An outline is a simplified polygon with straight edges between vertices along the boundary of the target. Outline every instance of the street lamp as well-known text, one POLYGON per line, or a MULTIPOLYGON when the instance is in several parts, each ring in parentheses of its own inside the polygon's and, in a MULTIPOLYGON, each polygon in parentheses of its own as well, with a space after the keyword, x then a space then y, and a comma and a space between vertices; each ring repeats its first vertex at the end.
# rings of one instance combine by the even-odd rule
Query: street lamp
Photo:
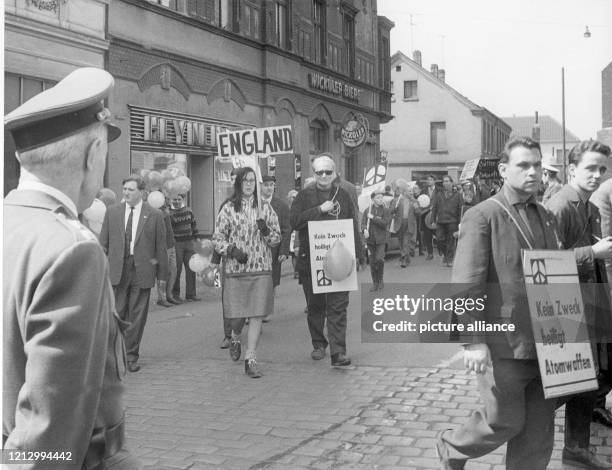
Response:
MULTIPOLYGON (((567 172, 566 149, 566 138, 565 115, 565 87, 564 70, 563 66, 561 69, 561 82, 562 104, 562 129, 563 137, 562 135, 563 155, 563 170, 564 182, 567 183, 567 172)), ((587 39, 591 37, 591 33, 586 25, 586 29, 583 35, 587 39)))

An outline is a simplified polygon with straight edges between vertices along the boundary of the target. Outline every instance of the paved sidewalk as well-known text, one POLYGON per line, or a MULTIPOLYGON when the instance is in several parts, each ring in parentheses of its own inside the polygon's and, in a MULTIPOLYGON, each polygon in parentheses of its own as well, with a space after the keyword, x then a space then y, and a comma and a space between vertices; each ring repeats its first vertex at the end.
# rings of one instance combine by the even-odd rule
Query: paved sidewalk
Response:
MULTIPOLYGON (((470 376, 456 369, 444 368, 357 367, 351 370, 330 369, 328 360, 290 365, 280 362, 262 362, 265 377, 256 380, 247 378, 243 371, 243 362, 193 357, 178 361, 143 362, 143 370, 127 378, 127 423, 128 445, 150 470, 185 469, 259 470, 294 469, 382 470, 439 468, 432 445, 437 431, 462 423, 478 403, 478 395, 470 376)), ((612 456, 612 431, 594 423, 592 443, 599 446, 599 453, 612 456)), ((504 447, 494 453, 469 463, 467 469, 503 469, 504 447)), ((563 468, 560 462, 563 416, 562 410, 556 417, 555 449, 549 469, 563 468)))

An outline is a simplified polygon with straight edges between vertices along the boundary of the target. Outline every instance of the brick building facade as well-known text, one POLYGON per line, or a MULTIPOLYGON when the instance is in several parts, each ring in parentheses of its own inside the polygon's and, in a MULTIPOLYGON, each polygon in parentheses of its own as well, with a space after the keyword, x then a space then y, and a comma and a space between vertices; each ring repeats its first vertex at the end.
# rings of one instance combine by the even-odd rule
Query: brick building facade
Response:
POLYGON ((108 69, 117 80, 109 105, 124 133, 109 149, 108 186, 117 191, 125 175, 144 169, 162 170, 171 163, 180 164, 193 181, 190 202, 202 233, 212 233, 216 210, 230 191, 225 164, 216 159, 216 133, 227 129, 292 125, 295 154, 276 157, 275 161, 262 161, 263 173, 275 171, 279 196, 298 186, 310 171, 309 156, 328 150, 337 155, 337 166, 348 181, 360 182, 364 167, 371 165, 379 151, 380 123, 390 120, 389 35, 394 23, 376 14, 376 1, 268 0, 115 0, 110 8, 108 69), (345 145, 341 137, 344 124, 356 119, 367 122, 369 128, 364 142, 358 148, 345 145))

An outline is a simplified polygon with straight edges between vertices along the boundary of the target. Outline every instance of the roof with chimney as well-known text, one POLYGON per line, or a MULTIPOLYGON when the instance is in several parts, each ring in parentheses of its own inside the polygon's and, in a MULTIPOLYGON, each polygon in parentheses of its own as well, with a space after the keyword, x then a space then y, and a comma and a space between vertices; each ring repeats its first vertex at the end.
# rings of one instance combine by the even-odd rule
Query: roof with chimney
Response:
POLYGON ((458 100, 471 110, 473 114, 478 115, 487 114, 499 121, 504 121, 503 119, 498 117, 486 108, 478 105, 460 93, 445 81, 445 73, 444 69, 438 69, 436 64, 431 64, 435 66, 435 71, 442 71, 442 77, 426 69, 420 64, 400 51, 397 51, 391 58, 391 66, 393 67, 401 63, 408 65, 416 70, 433 83, 448 91, 458 100))
MULTIPOLYGON (((563 129, 561 124, 549 115, 540 115, 538 119, 540 130, 540 143, 551 142, 562 142, 563 138, 563 129)), ((535 116, 518 116, 514 117, 507 117, 501 118, 512 127, 511 138, 517 136, 531 136, 533 127, 535 123, 535 116)), ((565 133, 567 143, 576 143, 580 141, 578 137, 566 128, 565 133)))

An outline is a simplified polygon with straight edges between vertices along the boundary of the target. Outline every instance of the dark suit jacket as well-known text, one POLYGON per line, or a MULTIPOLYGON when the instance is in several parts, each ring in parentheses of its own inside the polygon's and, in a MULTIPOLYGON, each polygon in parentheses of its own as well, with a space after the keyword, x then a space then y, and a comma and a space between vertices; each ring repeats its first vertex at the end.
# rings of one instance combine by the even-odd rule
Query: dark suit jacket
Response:
POLYGON ((371 208, 365 210, 362 215, 362 225, 364 232, 367 227, 370 236, 366 240, 366 244, 385 244, 387 240, 388 230, 391 219, 391 211, 383 205, 381 206, 376 206, 372 204, 371 208), (367 218, 370 211, 374 217, 371 219, 367 218))
POLYGON ((284 255, 289 256, 290 252, 289 249, 291 236, 290 211, 288 204, 276 197, 272 197, 270 203, 278 218, 281 234, 281 242, 276 250, 278 254, 276 255, 284 255))
MULTIPOLYGON (((152 288, 155 284, 156 276, 160 279, 168 279, 168 261, 166 247, 166 228, 162 212, 152 207, 144 201, 136 230, 134 249, 134 262, 136 270, 136 285, 142 289, 152 288)), ((125 246, 125 203, 120 203, 107 208, 100 235, 100 242, 108 256, 110 267, 110 276, 113 287, 120 283, 124 260, 124 251, 130 248, 125 246)))
POLYGON ((600 213, 598 207, 589 200, 585 206, 579 202, 580 198, 576 190, 570 185, 564 185, 548 202, 546 206, 556 217, 560 236, 564 249, 574 249, 587 321, 591 326, 590 330, 591 338, 595 341, 609 340, 612 329, 612 314, 610 308, 608 281, 605 265, 603 261, 594 259, 591 247, 596 241, 595 237, 601 238, 602 234, 600 213))
MULTIPOLYGON (((460 321, 485 320, 491 322, 513 322, 516 326, 516 331, 503 334, 497 333, 493 336, 472 337, 471 341, 479 343, 487 343, 494 357, 521 359, 537 359, 523 275, 521 250, 530 248, 508 215, 494 200, 501 202, 518 222, 522 220, 515 208, 511 206, 503 190, 494 196, 467 210, 463 218, 453 267, 452 282, 469 286, 470 297, 481 297, 486 294, 486 307, 482 313, 474 312, 460 316, 460 321)), ((556 231, 556 222, 553 214, 538 203, 537 208, 543 228, 545 239, 536 244, 531 240, 532 245, 542 249, 560 249, 560 241, 556 231)))
MULTIPOLYGON (((74 219, 60 202, 42 191, 17 190, 7 194, 4 204, 3 363, 3 434, 7 439, 4 448, 22 450, 45 449, 72 452, 74 468, 80 468, 94 432, 118 424, 124 417, 122 378, 125 374, 125 357, 123 339, 114 315, 114 297, 108 277, 108 262, 95 236, 74 219)), ((34 468, 46 468, 50 465, 39 462, 34 468)))

